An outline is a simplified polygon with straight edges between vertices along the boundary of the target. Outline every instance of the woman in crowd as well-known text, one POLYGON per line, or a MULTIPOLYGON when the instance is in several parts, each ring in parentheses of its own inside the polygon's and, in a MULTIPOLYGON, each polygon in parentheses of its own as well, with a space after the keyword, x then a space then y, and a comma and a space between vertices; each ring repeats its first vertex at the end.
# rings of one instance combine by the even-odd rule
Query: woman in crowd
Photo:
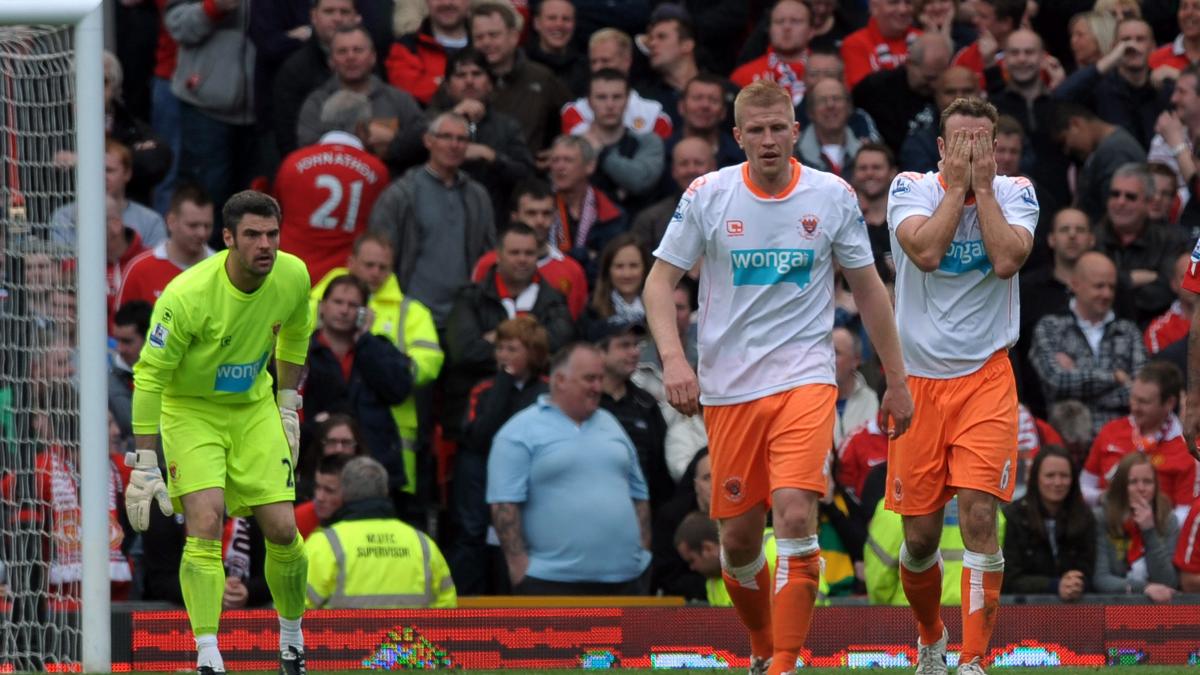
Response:
POLYGON ((1068 24, 1071 51, 1077 68, 1095 65, 1103 56, 1111 51, 1115 39, 1116 19, 1109 13, 1090 11, 1077 14, 1071 18, 1068 24))
MULTIPOLYGON (((447 557, 459 593, 465 595, 505 592, 501 587, 509 577, 502 569, 492 575, 485 536, 491 520, 489 508, 485 500, 488 458, 494 436, 513 415, 536 402, 539 395, 548 392, 546 374, 549 361, 549 339, 547 331, 530 315, 519 315, 499 324, 496 330, 495 351, 498 370, 496 375, 477 384, 471 391, 463 438, 455 457, 452 516, 458 527, 458 535, 447 557)), ((503 556, 496 555, 497 564, 502 565, 503 556)))
POLYGON ((1122 459, 1096 513, 1097 529, 1095 589, 1104 593, 1144 594, 1155 603, 1171 601, 1178 584, 1178 576, 1172 561, 1179 530, 1169 499, 1159 490, 1156 472, 1149 458, 1141 452, 1134 452, 1122 459))
POLYGON ((626 323, 643 323, 645 318, 645 311, 641 298, 644 282, 650 268, 650 257, 638 238, 628 232, 612 239, 601 253, 599 271, 591 300, 581 320, 581 334, 590 335, 588 328, 593 322, 614 320, 626 323))
POLYGON ((350 415, 342 413, 333 413, 320 421, 315 437, 305 450, 299 462, 296 493, 297 502, 309 500, 313 496, 315 473, 322 456, 334 454, 344 454, 350 456, 364 455, 368 453, 356 421, 350 415))
POLYGON ((1028 489, 1025 495, 1004 509, 1006 524, 1004 543, 1005 572, 1003 585, 1005 593, 1044 594, 1055 593, 1064 601, 1078 600, 1091 582, 1095 566, 1096 528, 1094 517, 1083 501, 1081 492, 1069 453, 1059 445, 1049 445, 1042 448, 1032 459, 1028 489))

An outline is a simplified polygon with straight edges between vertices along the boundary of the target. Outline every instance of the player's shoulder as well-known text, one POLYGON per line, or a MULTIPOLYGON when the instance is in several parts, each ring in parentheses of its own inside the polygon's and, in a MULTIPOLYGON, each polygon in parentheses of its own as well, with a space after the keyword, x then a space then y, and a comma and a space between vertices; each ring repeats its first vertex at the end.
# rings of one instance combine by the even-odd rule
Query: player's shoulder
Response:
POLYGON ((274 268, 271 274, 276 274, 283 280, 290 282, 303 282, 306 289, 312 286, 306 263, 296 255, 282 251, 278 251, 274 268))
POLYGON ((1020 199, 1034 206, 1038 205, 1035 186, 1029 178, 1019 175, 1015 176, 996 176, 993 181, 993 191, 999 197, 1009 199, 1020 199))
POLYGON ((693 199, 710 198, 719 193, 728 191, 742 180, 742 164, 726 167, 702 175, 693 180, 685 191, 684 196, 693 199))
POLYGON ((798 185, 822 191, 833 190, 828 194, 832 195, 855 197, 855 190, 847 181, 832 173, 806 166, 802 166, 798 185))
POLYGON ((178 274, 169 282, 164 290, 164 296, 169 292, 173 295, 179 295, 184 296, 194 294, 205 296, 211 292, 211 286, 214 276, 214 269, 223 271, 224 261, 228 254, 226 250, 221 252, 211 255, 178 274))
POLYGON ((929 194, 936 193, 938 187, 938 175, 932 172, 925 173, 909 171, 905 171, 897 174, 891 182, 890 193, 891 197, 899 197, 917 194, 929 194))

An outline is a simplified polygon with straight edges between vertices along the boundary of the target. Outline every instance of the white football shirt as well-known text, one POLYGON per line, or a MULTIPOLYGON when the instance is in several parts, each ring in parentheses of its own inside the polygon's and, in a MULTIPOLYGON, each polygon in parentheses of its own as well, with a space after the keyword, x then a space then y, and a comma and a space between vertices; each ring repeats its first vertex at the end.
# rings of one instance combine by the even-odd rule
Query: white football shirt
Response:
POLYGON ((678 267, 689 270, 703 256, 700 281, 698 372, 703 405, 726 405, 750 401, 811 383, 836 384, 831 334, 834 318, 833 260, 848 269, 874 264, 867 233, 852 187, 837 177, 793 162, 793 181, 777 198, 767 195, 751 184, 747 162, 696 178, 682 197, 655 256, 678 267))
MULTIPOLYGON (((940 173, 900 173, 891 184, 887 215, 896 269, 896 311, 903 357, 908 374, 945 380, 978 371, 994 352, 1013 346, 1019 335, 1019 277, 1002 280, 995 275, 983 243, 975 201, 969 198, 952 241, 937 269, 929 273, 922 272, 900 247, 895 231, 899 224, 911 216, 931 216, 944 198, 945 190, 940 173)), ((1034 233, 1040 208, 1032 184, 1027 178, 996 176, 992 190, 1008 223, 1034 233)))

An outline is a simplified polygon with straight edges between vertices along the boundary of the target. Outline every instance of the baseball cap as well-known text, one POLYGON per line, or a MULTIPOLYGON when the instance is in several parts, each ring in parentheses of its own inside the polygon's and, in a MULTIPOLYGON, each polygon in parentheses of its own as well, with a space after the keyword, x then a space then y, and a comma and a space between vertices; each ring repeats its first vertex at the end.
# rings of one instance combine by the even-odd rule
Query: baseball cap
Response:
POLYGON ((644 337, 648 333, 644 322, 637 320, 632 321, 614 315, 605 321, 593 321, 587 328, 587 339, 595 345, 611 338, 629 334, 639 337, 644 337))

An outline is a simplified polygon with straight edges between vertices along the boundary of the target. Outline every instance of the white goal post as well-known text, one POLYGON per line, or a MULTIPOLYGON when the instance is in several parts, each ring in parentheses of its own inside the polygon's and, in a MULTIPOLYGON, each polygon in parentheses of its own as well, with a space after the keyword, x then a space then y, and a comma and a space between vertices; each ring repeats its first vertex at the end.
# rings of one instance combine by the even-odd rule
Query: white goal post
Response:
MULTIPOLYGON (((107 384, 105 248, 104 121, 103 24, 101 0, 0 0, 0 43, 19 32, 21 26, 70 28, 73 36, 73 61, 74 119, 74 201, 86 207, 78 209, 76 248, 77 307, 76 336, 79 411, 78 428, 80 537, 82 564, 80 599, 78 658, 84 672, 106 672, 111 670, 111 634, 109 564, 109 469, 107 439, 107 384)), ((0 226, 11 230, 25 217, 23 202, 12 200, 12 186, 5 183, 5 203, 0 205, 0 226)), ((5 131, 0 157, 4 156, 22 130, 10 126, 5 131)), ((14 59, 0 53, 1 69, 13 66, 14 59)), ((22 160, 9 156, 3 163, 6 171, 22 160)), ((24 185, 21 190, 38 190, 37 185, 24 185)))

